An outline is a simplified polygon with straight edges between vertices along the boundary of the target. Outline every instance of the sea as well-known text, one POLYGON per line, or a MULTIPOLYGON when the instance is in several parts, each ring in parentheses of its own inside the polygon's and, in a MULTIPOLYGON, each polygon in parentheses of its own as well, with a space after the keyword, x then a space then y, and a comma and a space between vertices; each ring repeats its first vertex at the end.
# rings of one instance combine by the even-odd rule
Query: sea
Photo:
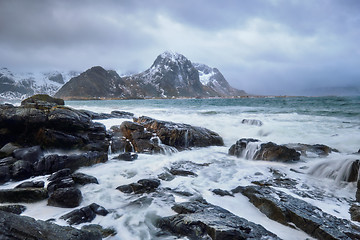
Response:
MULTIPOLYGON (((135 117, 148 116, 156 119, 188 124, 207 128, 218 133, 224 139, 224 146, 216 146, 201 148, 194 148, 179 152, 171 152, 164 154, 138 154, 138 159, 132 162, 113 160, 118 154, 109 152, 109 161, 89 167, 84 167, 77 171, 97 177, 99 184, 90 184, 79 188, 84 196, 80 207, 86 206, 94 202, 108 209, 111 213, 106 216, 97 216, 91 223, 115 229, 117 234, 108 238, 125 240, 142 239, 188 239, 161 235, 154 223, 159 217, 170 216, 176 214, 171 208, 176 203, 184 202, 201 196, 208 202, 226 209, 238 216, 261 225, 281 238, 295 240, 312 239, 309 235, 295 228, 287 227, 268 218, 249 202, 247 198, 239 193, 232 196, 218 196, 211 191, 215 189, 231 190, 238 186, 250 185, 255 181, 270 180, 275 170, 288 178, 294 179, 297 183, 295 190, 281 187, 275 188, 312 204, 324 211, 337 217, 350 220, 349 208, 355 200, 356 182, 345 183, 342 176, 348 174, 350 163, 360 158, 358 152, 360 148, 360 97, 252 97, 231 99, 167 99, 66 101, 67 106, 77 109, 84 109, 102 113, 118 110, 134 113, 135 117), (279 144, 301 143, 306 144, 324 144, 339 151, 325 156, 311 155, 301 156, 300 161, 288 163, 254 160, 243 157, 229 156, 228 151, 232 144, 242 138, 254 138, 264 142, 272 142, 279 144), (118 186, 135 182, 145 178, 154 178, 170 169, 172 164, 187 162, 191 171, 195 172, 198 176, 178 176, 171 181, 162 181, 157 192, 141 195, 128 194, 115 190, 118 186), (257 120, 263 124, 251 124, 243 119, 257 120), (302 192, 309 194, 296 194, 302 192)), ((26 204, 27 210, 22 214, 43 220, 53 219, 57 224, 67 225, 60 217, 73 209, 60 208, 48 206, 46 200, 33 204, 26 204)), ((117 119, 95 120, 104 124, 107 129, 130 119, 117 119)), ((12 188, 20 182, 9 182, 0 188, 12 188)), ((33 178, 46 181, 47 175, 33 178)), ((73 226, 79 228, 85 224, 73 226)))

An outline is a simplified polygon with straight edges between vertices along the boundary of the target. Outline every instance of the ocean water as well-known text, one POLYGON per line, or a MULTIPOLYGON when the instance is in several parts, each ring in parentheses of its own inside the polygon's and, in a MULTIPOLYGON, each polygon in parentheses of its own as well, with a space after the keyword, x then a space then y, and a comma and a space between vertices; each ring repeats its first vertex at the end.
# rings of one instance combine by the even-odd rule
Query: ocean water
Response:
MULTIPOLYGON (((78 171, 98 177, 99 184, 91 184, 80 188, 83 195, 82 207, 94 202, 108 209, 111 213, 105 217, 97 216, 93 222, 103 226, 115 228, 119 234, 108 239, 178 239, 174 237, 163 237, 155 235, 158 230, 153 223, 156 218, 176 214, 171 209, 173 203, 187 201, 194 197, 201 196, 209 202, 222 207, 239 216, 259 224, 284 239, 312 239, 302 231, 287 227, 269 219, 250 203, 247 198, 239 194, 222 197, 213 194, 212 190, 218 188, 225 190, 230 190, 238 186, 250 185, 252 181, 272 179, 275 170, 298 182, 296 190, 277 187, 279 189, 319 207, 324 211, 341 218, 350 219, 348 210, 355 197, 356 183, 343 183, 340 176, 346 174, 347 166, 356 159, 360 159, 360 155, 354 154, 360 147, 360 97, 283 97, 277 98, 206 99, 132 100, 90 101, 67 101, 66 105, 78 109, 85 109, 97 112, 109 113, 114 110, 130 111, 137 116, 147 116, 162 120, 184 123, 207 128, 216 132, 223 137, 225 146, 218 147, 197 148, 167 155, 156 155, 140 154, 137 160, 130 162, 111 160, 116 154, 109 153, 109 162, 81 169, 78 171), (228 150, 239 138, 255 138, 265 142, 273 142, 279 144, 297 143, 312 144, 325 144, 340 151, 324 157, 313 156, 303 157, 296 163, 285 163, 249 160, 228 155, 228 150), (121 185, 132 183, 144 178, 155 178, 176 163, 185 161, 202 164, 207 162, 207 166, 194 166, 192 170, 199 176, 195 177, 177 177, 171 181, 161 181, 159 192, 141 196, 122 193, 115 188, 121 185), (264 124, 260 126, 241 123, 243 119, 252 119, 259 120, 264 124), (296 191, 310 193, 307 198, 299 196, 296 191), (193 196, 184 196, 181 192, 191 193, 193 196), (174 191, 161 190, 169 187, 174 191)), ((22 214, 45 220, 54 218, 58 224, 67 225, 59 217, 72 210, 47 206, 45 201, 34 204, 27 204, 28 209, 22 214)), ((114 125, 120 125, 125 119, 97 120, 109 128, 114 125)), ((0 188, 11 188, 19 183, 9 182, 0 188)), ((45 180, 47 176, 34 178, 45 180)))

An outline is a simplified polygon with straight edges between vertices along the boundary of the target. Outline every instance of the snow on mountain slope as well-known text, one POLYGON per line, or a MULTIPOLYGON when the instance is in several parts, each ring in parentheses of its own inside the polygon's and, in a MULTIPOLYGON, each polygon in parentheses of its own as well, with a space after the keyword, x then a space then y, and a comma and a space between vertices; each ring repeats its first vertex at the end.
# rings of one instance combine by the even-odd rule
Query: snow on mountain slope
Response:
POLYGON ((62 85, 68 81, 73 77, 78 75, 78 73, 73 71, 65 72, 54 71, 52 72, 17 73, 13 72, 6 68, 0 68, 0 99, 13 100, 21 100, 26 98, 32 95, 41 93, 50 95, 54 95, 62 86, 62 85))

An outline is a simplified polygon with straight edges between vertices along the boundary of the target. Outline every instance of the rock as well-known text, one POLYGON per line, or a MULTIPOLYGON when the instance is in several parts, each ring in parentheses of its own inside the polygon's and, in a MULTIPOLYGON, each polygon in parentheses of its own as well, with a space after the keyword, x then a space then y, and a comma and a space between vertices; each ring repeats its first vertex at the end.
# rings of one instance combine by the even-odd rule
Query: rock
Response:
POLYGON ((239 157, 243 157, 247 159, 258 160, 287 162, 296 161, 300 159, 300 154, 296 150, 282 145, 278 145, 274 143, 270 142, 266 143, 262 143, 256 139, 239 139, 235 144, 230 147, 229 151, 229 155, 233 155, 239 157))
POLYGON ((81 167, 86 166, 91 166, 98 163, 102 163, 108 161, 108 154, 104 152, 99 152, 96 151, 92 152, 88 152, 80 154, 64 155, 59 155, 55 154, 46 156, 36 163, 34 164, 35 174, 38 175, 43 175, 55 172, 65 168, 69 168, 72 172, 75 171, 81 167))
POLYGON ((18 107, 11 107, 0 105, 0 126, 2 126, 0 133, 0 146, 10 142, 24 146, 35 146, 39 145, 43 150, 52 149, 62 149, 67 150, 76 149, 107 152, 109 144, 106 133, 106 127, 99 123, 92 122, 90 117, 80 111, 63 106, 56 105, 49 103, 44 105, 28 104, 18 107))
POLYGON ((133 147, 129 140, 125 139, 127 138, 120 137, 122 138, 116 137, 112 137, 110 143, 111 153, 126 152, 134 152, 133 147))
POLYGON ((45 182, 43 181, 28 181, 24 182, 14 187, 17 188, 44 188, 45 184, 45 182))
POLYGON ((181 236, 185 236, 191 239, 211 239, 215 240, 236 239, 279 239, 276 235, 268 231, 260 225, 250 222, 243 218, 239 217, 220 207, 208 203, 204 200, 197 200, 197 201, 181 203, 172 207, 172 209, 178 213, 177 215, 160 218, 157 222, 157 226, 163 230, 168 231, 173 234, 181 236))
POLYGON ((125 152, 125 153, 120 154, 116 157, 112 158, 115 159, 127 161, 133 161, 137 159, 138 158, 138 154, 134 154, 129 152, 125 152))
POLYGON ((0 192, 0 201, 1 203, 5 202, 16 203, 22 202, 27 203, 31 203, 43 200, 47 198, 48 197, 48 193, 46 189, 42 188, 17 188, 13 189, 1 189, 0 192))
POLYGON ((26 209, 26 207, 22 205, 2 205, 4 206, 0 206, 0 211, 3 211, 19 215, 25 211, 26 209))
POLYGON ((258 126, 262 126, 263 124, 260 120, 252 119, 244 119, 240 122, 243 124, 253 125, 258 126))
POLYGON ((294 149, 299 152, 301 152, 301 155, 307 157, 324 157, 328 156, 331 152, 339 152, 338 150, 322 144, 313 144, 315 145, 296 143, 297 144, 291 143, 293 144, 285 144, 286 147, 294 149))
POLYGON ((75 184, 84 185, 94 183, 94 184, 98 184, 98 182, 97 178, 94 177, 83 173, 73 173, 71 176, 75 184))
POLYGON ((33 166, 30 162, 22 160, 18 160, 12 165, 11 172, 11 178, 18 181, 26 179, 32 176, 33 174, 33 166))
POLYGON ((65 220, 68 224, 72 225, 76 225, 87 222, 91 222, 96 216, 95 212, 88 206, 78 209, 74 210, 60 217, 60 218, 65 220))
POLYGON ((195 176, 196 178, 197 174, 193 172, 199 169, 202 167, 210 165, 208 163, 200 164, 195 163, 190 161, 180 161, 178 162, 174 162, 171 166, 170 170, 169 171, 172 175, 179 176, 195 176))
POLYGON ((231 191, 235 193, 241 192, 244 195, 249 198, 250 202, 254 204, 259 210, 271 219, 272 219, 287 226, 292 226, 293 224, 300 229, 317 239, 356 239, 360 238, 360 231, 352 226, 351 222, 347 220, 337 218, 324 212, 320 209, 302 200, 293 197, 285 193, 268 187, 252 186, 248 186, 246 187, 238 187, 231 191))
POLYGON ((162 121, 154 119, 144 116, 134 119, 134 122, 138 123, 145 127, 149 131, 156 134, 159 138, 163 144, 177 148, 179 150, 185 149, 191 147, 224 146, 223 140, 218 134, 212 131, 205 128, 196 127, 186 124, 177 123, 162 121))
POLYGON ((351 220, 355 221, 360 222, 360 206, 358 204, 354 204, 350 207, 349 211, 351 218, 351 220))
POLYGON ((156 179, 142 179, 137 182, 138 183, 133 183, 126 185, 122 185, 116 188, 122 192, 127 193, 132 193, 139 194, 152 192, 156 190, 156 189, 160 184, 160 180, 156 179))
POLYGON ((15 150, 19 148, 19 146, 13 143, 7 143, 7 144, 3 146, 0 150, 0 158, 4 158, 10 156, 11 156, 14 151, 15 150))
POLYGON ((121 111, 115 110, 117 111, 112 111, 111 114, 113 117, 118 118, 129 118, 129 119, 133 118, 134 114, 129 112, 121 111))
POLYGON ((40 146, 33 146, 35 147, 24 148, 20 148, 16 149, 13 151, 13 155, 16 159, 21 160, 27 161, 31 163, 34 163, 38 161, 42 158, 43 154, 43 153, 40 146))
POLYGON ((57 225, 52 223, 34 219, 29 217, 23 216, 19 216, 15 214, 0 211, 0 239, 40 239, 63 240, 101 240, 101 235, 93 232, 80 230, 70 227, 66 227, 57 225))
POLYGON ((37 94, 22 101, 21 104, 23 106, 29 105, 37 107, 45 105, 50 107, 58 105, 65 105, 65 104, 63 99, 55 98, 49 96, 45 94, 37 94))
POLYGON ((50 194, 54 192, 56 190, 62 188, 68 188, 75 187, 75 183, 71 177, 69 176, 67 177, 58 179, 51 182, 47 185, 47 189, 49 193, 50 194))
POLYGON ((0 166, 9 166, 16 162, 18 160, 12 157, 5 157, 7 158, 0 159, 0 166))
POLYGON ((159 180, 160 179, 166 181, 171 181, 176 178, 175 177, 175 176, 168 172, 165 172, 158 175, 159 180))
POLYGON ((115 236, 117 233, 115 229, 111 228, 105 228, 105 230, 102 226, 95 224, 89 224, 91 225, 86 225, 82 226, 81 230, 87 231, 91 232, 100 233, 103 238, 106 238, 110 236, 115 236))
POLYGON ((234 195, 228 191, 220 189, 215 189, 211 191, 213 192, 213 193, 220 196, 231 196, 233 197, 234 195))
POLYGON ((10 180, 11 176, 10 167, 6 165, 5 166, 1 166, 0 164, 0 184, 3 183, 4 183, 10 180))
POLYGON ((82 198, 82 195, 80 190, 73 187, 68 187, 70 188, 59 188, 54 191, 50 196, 48 200, 48 205, 53 206, 69 208, 73 208, 79 206, 81 202, 82 198))
POLYGON ((93 203, 89 205, 92 210, 93 211, 97 214, 103 216, 105 216, 110 212, 103 207, 95 203, 93 203))
POLYGON ((71 174, 71 170, 69 168, 65 168, 63 169, 62 169, 58 171, 53 173, 49 176, 47 180, 49 181, 53 181, 62 179, 70 176, 71 174))

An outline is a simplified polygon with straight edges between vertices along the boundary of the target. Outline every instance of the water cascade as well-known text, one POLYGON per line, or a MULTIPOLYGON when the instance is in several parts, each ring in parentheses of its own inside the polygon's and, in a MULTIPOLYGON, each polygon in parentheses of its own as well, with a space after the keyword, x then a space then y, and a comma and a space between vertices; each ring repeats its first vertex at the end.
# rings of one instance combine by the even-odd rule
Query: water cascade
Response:
POLYGON ((243 150, 242 155, 245 159, 253 160, 255 157, 258 151, 260 150, 261 146, 261 142, 248 142, 245 149, 243 150))

